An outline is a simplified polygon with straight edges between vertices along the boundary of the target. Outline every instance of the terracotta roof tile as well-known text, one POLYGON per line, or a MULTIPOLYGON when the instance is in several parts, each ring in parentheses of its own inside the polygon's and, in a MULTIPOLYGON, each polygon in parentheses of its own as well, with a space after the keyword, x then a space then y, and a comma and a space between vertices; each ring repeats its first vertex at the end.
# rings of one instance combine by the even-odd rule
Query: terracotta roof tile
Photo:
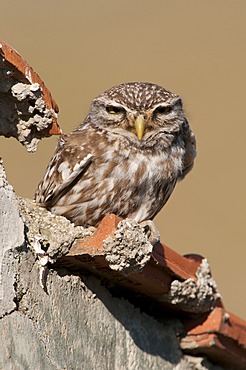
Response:
POLYGON ((200 255, 192 255, 182 256, 164 244, 158 243, 154 246, 149 260, 141 270, 134 269, 127 273, 123 270, 112 270, 106 256, 109 251, 105 251, 105 242, 109 237, 113 238, 121 219, 114 215, 108 215, 102 221, 93 235, 82 240, 77 240, 73 245, 68 254, 56 261, 56 266, 65 266, 71 269, 88 270, 110 282, 111 286, 115 284, 126 292, 134 292, 139 302, 144 301, 145 307, 150 306, 158 311, 158 315, 166 316, 173 315, 181 319, 185 330, 179 342, 183 351, 192 354, 206 355, 211 360, 226 367, 231 366, 236 369, 246 369, 246 322, 225 310, 218 294, 214 291, 214 298, 205 303, 201 300, 189 297, 190 289, 186 290, 188 295, 185 301, 175 299, 175 294, 180 295, 174 289, 174 297, 171 293, 172 285, 184 287, 194 287, 197 282, 199 286, 199 270, 204 260, 200 255))
POLYGON ((185 334, 181 340, 180 344, 182 349, 187 353, 196 355, 201 354, 206 355, 214 362, 223 366, 229 366, 235 369, 246 369, 246 322, 235 315, 226 311, 223 307, 215 307, 208 315, 199 317, 192 320, 184 320, 183 323, 186 330, 185 334))
MULTIPOLYGON (((42 98, 47 108, 51 115, 52 119, 51 124, 46 128, 42 130, 38 129, 38 137, 43 137, 62 133, 57 122, 57 115, 59 110, 57 105, 53 99, 49 91, 43 82, 38 75, 32 68, 21 56, 15 49, 8 45, 3 41, 0 40, 0 82, 5 85, 6 90, 2 92, 5 93, 3 98, 5 103, 9 101, 13 100, 13 96, 8 95, 10 90, 14 84, 22 83, 28 85, 36 84, 40 89, 42 98)), ((11 131, 5 128, 2 133, 4 135, 8 137, 13 135, 15 137, 11 131)))

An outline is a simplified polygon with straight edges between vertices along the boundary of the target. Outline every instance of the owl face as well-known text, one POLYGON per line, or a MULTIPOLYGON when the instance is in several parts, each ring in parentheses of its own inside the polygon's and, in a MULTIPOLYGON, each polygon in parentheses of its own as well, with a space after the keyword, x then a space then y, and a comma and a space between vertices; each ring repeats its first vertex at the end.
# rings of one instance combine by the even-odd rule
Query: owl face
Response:
POLYGON ((185 119, 182 107, 182 102, 180 97, 172 93, 157 85, 148 83, 141 83, 126 83, 112 88, 95 98, 93 101, 90 114, 90 122, 98 128, 103 128, 119 135, 125 136, 136 142, 144 142, 149 140, 153 137, 173 134, 178 133, 185 119))

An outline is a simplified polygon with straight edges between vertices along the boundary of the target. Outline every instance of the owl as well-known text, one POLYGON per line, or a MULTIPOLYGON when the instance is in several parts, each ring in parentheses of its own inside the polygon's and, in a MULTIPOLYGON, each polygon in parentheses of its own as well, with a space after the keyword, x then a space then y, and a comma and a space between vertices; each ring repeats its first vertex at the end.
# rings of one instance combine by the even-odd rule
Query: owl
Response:
POLYGON ((183 110, 181 97, 156 84, 140 82, 131 82, 118 85, 101 94, 93 100, 89 113, 84 122, 69 134, 62 135, 44 176, 37 188, 35 195, 36 202, 41 206, 46 208, 55 214, 64 216, 76 225, 89 226, 97 226, 105 215, 113 213, 123 218, 130 218, 140 222, 153 219, 166 203, 174 189, 177 181, 183 179, 192 168, 196 153, 195 137, 189 126, 183 110))

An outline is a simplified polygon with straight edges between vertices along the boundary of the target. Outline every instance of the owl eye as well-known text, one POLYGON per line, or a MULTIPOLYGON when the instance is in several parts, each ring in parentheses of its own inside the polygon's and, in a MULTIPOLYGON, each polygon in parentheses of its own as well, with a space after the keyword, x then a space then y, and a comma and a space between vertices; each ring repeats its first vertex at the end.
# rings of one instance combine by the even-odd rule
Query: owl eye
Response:
POLYGON ((156 108, 154 112, 158 114, 166 114, 171 112, 172 108, 171 106, 160 106, 156 108))
POLYGON ((106 107, 106 111, 110 114, 118 114, 124 112, 124 109, 120 107, 116 106, 113 106, 111 105, 106 107))

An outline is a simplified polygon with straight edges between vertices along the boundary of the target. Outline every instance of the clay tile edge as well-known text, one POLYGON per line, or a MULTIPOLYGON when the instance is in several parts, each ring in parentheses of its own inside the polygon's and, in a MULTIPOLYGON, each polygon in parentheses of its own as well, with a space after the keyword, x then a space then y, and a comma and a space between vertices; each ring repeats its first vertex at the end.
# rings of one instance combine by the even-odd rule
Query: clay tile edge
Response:
POLYGON ((56 103, 52 97, 50 92, 47 88, 44 83, 39 76, 33 69, 21 56, 16 50, 4 42, 5 41, 0 40, 0 54, 2 58, 21 74, 23 80, 22 81, 26 83, 31 84, 37 83, 41 86, 43 98, 51 112, 53 111, 52 118, 52 125, 48 131, 48 136, 53 135, 57 135, 61 134, 61 130, 58 124, 57 120, 57 116, 59 109, 56 103))

